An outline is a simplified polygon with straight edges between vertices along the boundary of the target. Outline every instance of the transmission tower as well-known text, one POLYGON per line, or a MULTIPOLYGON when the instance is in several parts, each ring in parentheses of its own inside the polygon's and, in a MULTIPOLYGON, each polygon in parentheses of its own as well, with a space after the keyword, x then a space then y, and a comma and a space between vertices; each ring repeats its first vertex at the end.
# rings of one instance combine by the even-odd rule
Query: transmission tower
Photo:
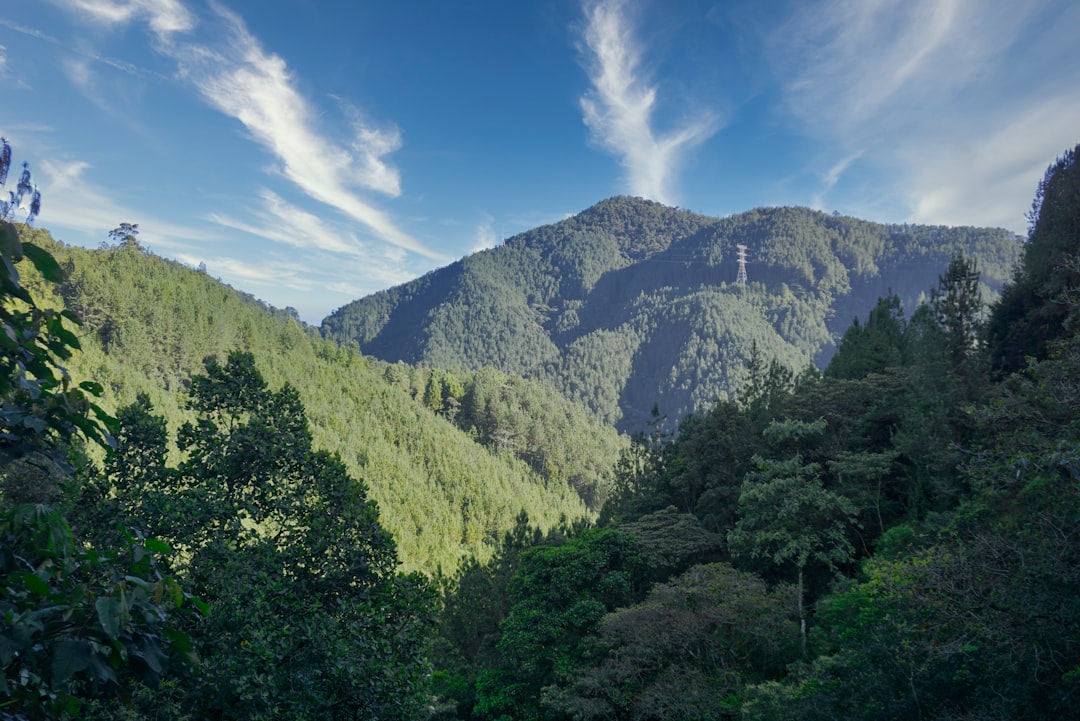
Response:
POLYGON ((736 283, 741 286, 745 286, 747 283, 746 256, 747 246, 740 244, 737 245, 738 253, 738 261, 739 265, 736 283))

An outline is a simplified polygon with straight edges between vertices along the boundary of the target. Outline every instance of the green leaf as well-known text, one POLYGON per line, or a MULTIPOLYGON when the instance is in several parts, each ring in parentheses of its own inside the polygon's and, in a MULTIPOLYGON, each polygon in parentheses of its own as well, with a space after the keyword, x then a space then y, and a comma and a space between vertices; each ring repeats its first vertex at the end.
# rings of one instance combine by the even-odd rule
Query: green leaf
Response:
POLYGON ((60 315, 64 318, 68 320, 78 327, 83 325, 82 319, 74 312, 70 310, 66 309, 61 311, 60 315))
POLYGON ((191 600, 199 611, 203 616, 208 616, 210 613, 210 605, 200 599, 193 597, 191 600))
POLYGON ((140 638, 138 655, 142 657, 152 671, 156 674, 162 674, 166 660, 166 656, 155 639, 148 637, 140 638))
POLYGON ((11 663, 15 656, 21 649, 21 644, 16 643, 9 633, 0 635, 0 667, 6 666, 11 663))
POLYGON ((170 554, 174 552, 170 545, 160 539, 152 538, 147 538, 144 542, 145 547, 153 552, 163 554, 170 554))
POLYGON ((28 572, 22 574, 24 584, 26 585, 27 589, 36 595, 44 597, 51 595, 51 588, 48 583, 34 573, 28 572))
POLYGON ((100 396, 104 390, 103 386, 99 383, 92 381, 84 381, 79 384, 79 388, 95 396, 100 396))
POLYGON ((119 633, 121 616, 121 605, 120 600, 114 597, 100 597, 95 603, 95 608, 101 625, 106 634, 112 639, 116 639, 119 633))
POLYGON ((56 283, 64 282, 64 272, 54 257, 49 253, 43 249, 31 243, 25 242, 22 245, 22 250, 25 255, 33 264, 46 280, 56 283))
POLYGON ((91 664, 91 655, 89 647, 85 641, 65 640, 58 640, 53 647, 52 676, 54 685, 63 683, 79 672, 85 670, 91 664))
POLYGON ((11 223, 4 221, 0 221, 0 252, 6 257, 12 257, 16 261, 21 259, 23 248, 20 242, 17 228, 11 223))

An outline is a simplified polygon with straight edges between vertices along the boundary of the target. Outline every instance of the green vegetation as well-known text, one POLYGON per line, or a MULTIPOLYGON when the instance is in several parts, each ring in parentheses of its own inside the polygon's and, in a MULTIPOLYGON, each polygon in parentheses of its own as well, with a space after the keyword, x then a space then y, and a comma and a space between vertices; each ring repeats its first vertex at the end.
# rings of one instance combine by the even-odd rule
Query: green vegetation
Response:
POLYGON ((671 438, 653 429, 624 454, 599 528, 559 534, 518 533, 489 564, 473 564, 446 591, 434 662, 443 719, 770 719, 1033 719, 1074 717, 1080 694, 1080 544, 1072 531, 1080 520, 1080 435, 1080 305, 1071 268, 1080 245, 1076 216, 1077 151, 1071 151, 1046 175, 1023 267, 987 317, 978 273, 969 253, 956 254, 909 318, 898 295, 885 295, 867 317, 848 328, 824 374, 811 370, 798 374, 751 346, 743 395, 686 418, 671 438), (474 654, 460 652, 465 626, 459 608, 480 585, 501 611, 474 654), (1027 367, 1010 375, 990 359, 1028 357, 1027 367))
MULTIPOLYGON (((827 368, 796 373, 764 333, 741 335, 740 395, 685 417, 673 433, 656 407, 644 433, 628 446, 542 384, 495 370, 452 370, 368 360, 201 274, 149 255, 128 223, 100 251, 77 251, 0 217, 0 492, 0 719, 434 719, 472 721, 554 721, 618 719, 1032 719, 1073 717, 1080 695, 1080 424, 1080 294, 1075 277, 1079 167, 1074 149, 1051 167, 1039 190, 1024 262, 987 314, 982 231, 956 230, 959 246, 909 316, 905 288, 886 294, 844 333, 827 368)), ((895 229, 896 242, 860 248, 862 224, 821 217, 821 229, 789 221, 807 211, 762 211, 714 222, 659 206, 629 217, 615 200, 576 219, 602 218, 613 233, 582 238, 617 248, 630 275, 678 247, 701 249, 736 225, 779 270, 780 300, 759 288, 656 286, 671 302, 652 314, 653 295, 636 292, 631 320, 684 318, 691 338, 700 319, 731 302, 755 309, 771 332, 813 339, 822 329, 803 314, 767 316, 766 308, 811 307, 844 294, 887 257, 913 258, 935 229, 895 229)), ((583 361, 637 369, 617 352, 629 337, 606 327, 581 348, 583 361)), ((618 293, 599 253, 560 258, 589 288, 618 293)), ((567 334, 597 311, 583 302, 559 322, 567 334)), ((435 273, 413 288, 417 293, 441 283, 435 273)), ((594 396, 625 398, 629 385, 594 396)), ((530 357, 507 346, 508 363, 530 357)), ((32 198, 28 172, 18 188, 32 198)))
POLYGON ((794 370, 829 360, 835 339, 855 317, 864 316, 879 297, 893 292, 907 309, 915 307, 952 256, 961 253, 976 261, 981 272, 980 294, 985 302, 1009 277, 1021 247, 1006 230, 878 224, 796 208, 760 209, 722 219, 709 218, 647 201, 622 197, 609 199, 569 219, 512 237, 503 246, 474 255, 416 280, 348 304, 323 320, 323 335, 382 359, 445 368, 498 368, 504 372, 547 381, 601 419, 631 433, 645 429, 654 403, 671 422, 740 394, 750 347, 794 370), (748 246, 748 285, 737 285, 737 244, 748 246))
POLYGON ((188 399, 197 419, 179 428, 175 440, 185 458, 175 466, 166 463, 168 436, 164 420, 154 415, 145 396, 119 412, 118 443, 102 474, 91 474, 75 504, 72 519, 99 548, 114 544, 117 519, 123 519, 123 532, 154 539, 172 550, 167 566, 200 601, 201 616, 188 629, 202 662, 172 694, 172 700, 190 716, 234 719, 267 718, 310 719, 414 719, 423 706, 423 646, 431 612, 430 594, 422 577, 398 575, 396 549, 362 483, 352 479, 338 457, 313 449, 304 409, 295 390, 288 386, 275 391, 267 388, 250 354, 232 353, 225 364, 208 359, 204 375, 193 377, 188 399))
MULTIPOLYGON (((448 410, 435 410, 410 383, 427 383, 432 372, 382 364, 324 341, 285 312, 275 311, 204 274, 148 253, 135 238, 97 250, 62 246, 37 229, 24 233, 55 256, 66 273, 65 282, 51 286, 36 278, 35 294, 83 319, 79 339, 83 350, 67 363, 74 377, 91 378, 105 388, 100 404, 112 412, 145 395, 173 433, 193 417, 185 402, 189 376, 202 372, 204 359, 239 351, 252 352, 258 369, 272 388, 287 384, 296 389, 310 419, 315 447, 338 453, 353 476, 365 479, 385 526, 393 533, 405 568, 433 574, 440 568, 451 573, 465 557, 485 558, 522 510, 544 528, 588 513, 578 494, 595 500, 611 482, 611 460, 626 442, 541 385, 467 374, 437 375, 447 402, 467 403, 470 388, 480 395, 485 415, 472 436, 454 426, 448 410), (515 443, 505 448, 489 440, 495 425, 515 443)), ((474 422, 468 414, 458 414, 457 423, 474 422)))
MULTIPOLYGON (((48 252, 20 238, 19 228, 8 220, 19 211, 23 197, 30 201, 29 222, 37 213, 41 200, 25 163, 16 190, 0 207, 0 401, 0 493, 0 711, 6 719, 67 717, 78 712, 87 698, 115 698, 135 684, 156 682, 168 668, 170 657, 192 661, 190 640, 175 624, 191 610, 177 581, 158 573, 155 556, 166 549, 154 540, 125 534, 107 547, 93 547, 73 532, 63 512, 46 504, 56 500, 77 456, 71 445, 85 440, 104 444, 111 439, 104 424, 110 420, 91 399, 101 391, 91 381, 75 385, 61 362, 72 358, 80 343, 67 325, 78 323, 72 315, 41 307, 25 286, 15 264, 26 258, 45 278, 59 278, 59 266, 48 252)), ((0 138, 0 188, 6 180, 11 162, 11 148, 0 138)))

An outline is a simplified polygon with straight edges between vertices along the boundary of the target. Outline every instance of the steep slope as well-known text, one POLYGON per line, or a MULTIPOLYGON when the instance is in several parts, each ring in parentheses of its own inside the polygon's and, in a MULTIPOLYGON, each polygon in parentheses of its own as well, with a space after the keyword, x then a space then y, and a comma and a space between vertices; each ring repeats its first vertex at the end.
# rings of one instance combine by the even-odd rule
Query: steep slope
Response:
POLYGON ((829 359, 838 336, 858 314, 863 316, 891 289, 911 311, 957 251, 977 260, 988 294, 1005 282, 1018 257, 1020 245, 1007 230, 878 224, 799 208, 760 209, 718 220, 639 199, 611 198, 569 219, 515 236, 499 247, 478 253, 416 280, 348 304, 323 320, 323 335, 385 360, 469 368, 491 367, 546 380, 608 422, 631 432, 645 427, 654 404, 672 420, 736 393, 752 346, 796 369, 829 359), (747 246, 747 285, 738 284, 737 245, 747 246))
MULTIPOLYGON (((32 292, 54 304, 64 304, 85 318, 80 334, 83 349, 68 366, 75 379, 94 379, 107 389, 102 405, 113 410, 145 392, 173 429, 187 418, 185 403, 187 377, 202 370, 202 359, 232 350, 251 351, 271 388, 287 382, 297 388, 306 407, 317 447, 339 452, 351 472, 367 481, 370 495, 379 505, 383 525, 394 534, 405 569, 450 572, 467 556, 485 557, 523 509, 533 522, 549 527, 564 517, 574 520, 588 512, 568 482, 556 483, 510 453, 488 449, 417 400, 406 390, 386 381, 386 365, 321 339, 315 331, 202 273, 129 247, 92 251, 57 244, 44 231, 31 231, 34 242, 50 250, 68 272, 68 281, 57 289, 37 282, 32 292)), ((614 432, 594 424, 567 430, 567 436, 614 438, 614 432)))

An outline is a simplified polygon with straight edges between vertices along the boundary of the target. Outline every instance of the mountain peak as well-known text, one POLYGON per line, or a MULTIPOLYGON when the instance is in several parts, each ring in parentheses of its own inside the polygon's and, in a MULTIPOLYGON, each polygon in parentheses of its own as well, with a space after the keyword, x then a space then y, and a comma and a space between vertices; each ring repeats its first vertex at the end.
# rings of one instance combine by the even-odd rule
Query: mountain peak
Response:
POLYGON ((750 347, 797 370, 830 357, 834 342, 856 316, 865 316, 887 292, 896 292, 910 313, 920 295, 932 288, 956 251, 976 259, 990 288, 998 287, 1008 278, 1020 250, 1009 233, 999 230, 906 226, 902 229, 801 208, 765 208, 720 218, 713 218, 639 198, 616 195, 571 217, 518 235, 474 261, 457 263, 406 285, 345 306, 323 322, 324 334, 388 361, 402 360, 440 367, 494 367, 527 377, 546 380, 605 420, 628 432, 643 429, 655 403, 672 421, 738 392, 750 347), (739 283, 735 246, 749 246, 749 283, 739 283))

